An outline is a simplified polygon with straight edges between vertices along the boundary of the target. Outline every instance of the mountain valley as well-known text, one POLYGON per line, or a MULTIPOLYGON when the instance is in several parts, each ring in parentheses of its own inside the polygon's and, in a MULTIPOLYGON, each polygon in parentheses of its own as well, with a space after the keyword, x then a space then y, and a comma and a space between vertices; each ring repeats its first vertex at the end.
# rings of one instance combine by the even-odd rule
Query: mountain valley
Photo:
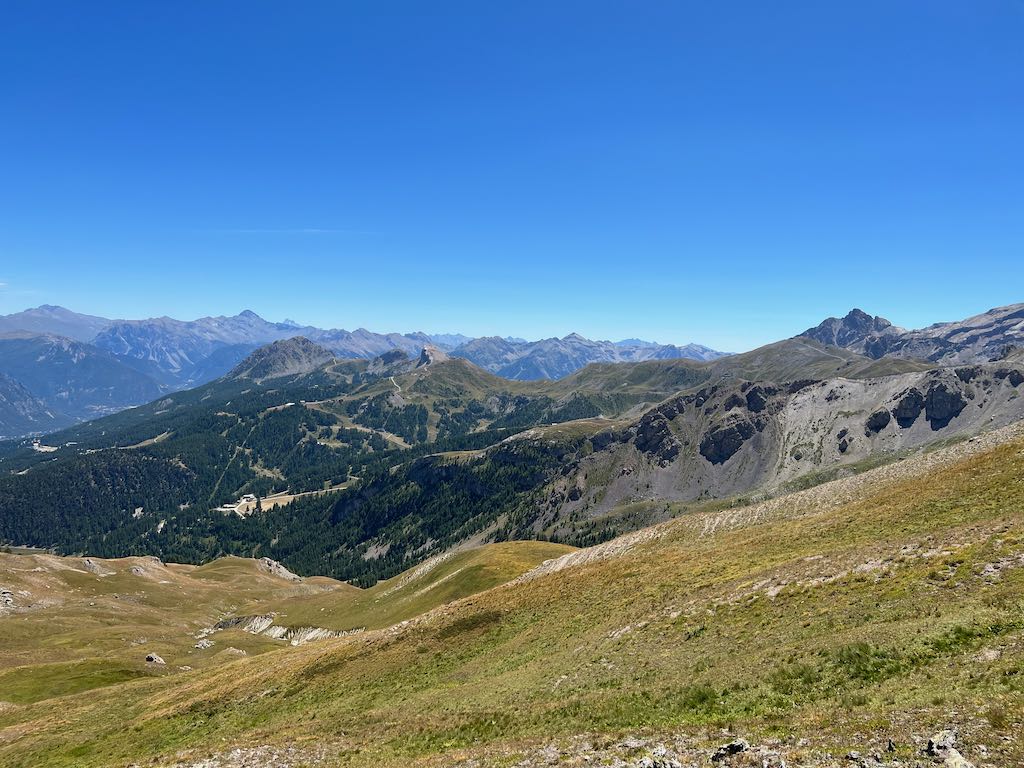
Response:
MULTIPOLYGON (((779 766, 862 766, 1004 766, 1024 760, 1015 732, 1024 721, 1020 610, 1024 549, 1019 533, 1024 453, 1024 372, 1016 305, 959 323, 908 333, 858 310, 791 338, 731 356, 594 361, 557 378, 512 376, 511 363, 550 375, 555 370, 523 359, 489 357, 488 370, 457 353, 480 339, 441 346, 427 338, 371 356, 345 357, 321 336, 290 333, 257 347, 212 381, 80 423, 0 375, 0 404, 45 435, 0 444, 0 764, 15 766, 450 766, 617 765, 632 768, 779 766)), ((118 356, 65 339, 10 331, 5 339, 29 379, 78 354, 144 374, 118 356), (33 368, 21 345, 41 338, 55 351, 33 368)), ((113 385, 64 398, 70 403, 103 402, 119 390, 113 385)))

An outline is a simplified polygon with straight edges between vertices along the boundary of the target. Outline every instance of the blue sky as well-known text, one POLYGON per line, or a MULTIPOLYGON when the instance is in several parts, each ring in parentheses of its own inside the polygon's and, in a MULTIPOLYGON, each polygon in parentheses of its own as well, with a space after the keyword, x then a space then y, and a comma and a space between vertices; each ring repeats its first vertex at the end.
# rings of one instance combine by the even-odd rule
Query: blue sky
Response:
POLYGON ((532 2, 247 2, 49 2, 6 4, 0 18, 0 313, 48 302, 115 317, 196 316, 252 309, 267 317, 338 327, 547 337, 575 331, 597 338, 643 337, 665 342, 695 341, 737 352, 790 334, 856 305, 912 328, 1024 299, 1024 2, 1017 0, 805 2, 532 2))

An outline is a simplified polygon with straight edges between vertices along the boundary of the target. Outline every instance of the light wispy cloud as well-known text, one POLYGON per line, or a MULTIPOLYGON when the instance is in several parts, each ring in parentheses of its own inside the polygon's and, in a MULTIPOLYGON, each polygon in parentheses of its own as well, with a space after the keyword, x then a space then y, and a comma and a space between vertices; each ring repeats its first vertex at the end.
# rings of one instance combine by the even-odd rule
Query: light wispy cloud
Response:
POLYGON ((228 234, 292 234, 296 235, 319 234, 367 234, 366 230, 349 229, 339 228, 318 228, 310 227, 308 228, 238 228, 214 230, 211 231, 228 234))

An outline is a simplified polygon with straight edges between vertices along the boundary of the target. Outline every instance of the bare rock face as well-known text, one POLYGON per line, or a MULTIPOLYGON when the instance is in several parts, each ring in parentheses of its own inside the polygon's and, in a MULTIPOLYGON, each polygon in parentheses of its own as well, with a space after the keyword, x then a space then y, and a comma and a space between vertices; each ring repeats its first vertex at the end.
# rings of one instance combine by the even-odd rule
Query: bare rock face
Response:
POLYGON ((844 348, 873 358, 890 357, 925 360, 946 365, 953 365, 1019 359, 1019 349, 1024 343, 1024 303, 996 308, 964 320, 933 325, 923 329, 908 331, 891 325, 885 320, 855 309, 843 318, 831 318, 801 334, 827 344, 844 348))
POLYGON ((722 464, 738 452, 745 442, 752 437, 758 431, 755 423, 749 420, 743 419, 713 427, 705 434, 699 446, 700 454, 712 464, 722 464))
POLYGON ((418 361, 415 367, 421 367, 446 361, 450 358, 444 351, 437 347, 432 345, 425 345, 422 350, 418 361))
POLYGON ((900 427, 905 429, 913 425, 916 420, 924 409, 925 405, 925 397, 917 388, 912 388, 906 392, 893 409, 892 413, 900 427))
POLYGON ((898 335, 903 330, 893 326, 888 320, 878 316, 872 316, 859 309, 855 308, 842 318, 828 318, 819 325, 805 331, 802 335, 832 346, 862 350, 871 344, 878 344, 880 339, 890 335, 898 335))
POLYGON ((870 415, 866 421, 865 426, 865 434, 868 436, 881 432, 890 422, 892 417, 889 411, 884 409, 875 412, 870 415))
POLYGON ((308 373, 333 360, 334 356, 331 351, 301 336, 296 336, 291 338, 280 340, 259 348, 253 352, 228 373, 228 378, 247 379, 258 381, 284 376, 308 373))
POLYGON ((770 397, 778 393, 778 389, 774 387, 761 385, 753 385, 746 393, 745 401, 748 409, 753 413, 759 413, 764 410, 769 401, 770 397))
POLYGON ((931 426, 932 430, 936 431, 945 427, 957 416, 961 413, 968 403, 962 391, 950 388, 945 382, 935 382, 929 389, 925 398, 925 415, 931 426))
POLYGON ((994 372, 994 377, 999 380, 1007 380, 1008 378, 1010 384, 1015 387, 1018 387, 1024 384, 1024 374, 1019 369, 1009 368, 1002 368, 994 372))
POLYGON ((643 417, 638 425, 635 441, 636 447, 645 453, 655 455, 663 464, 671 461, 678 455, 680 448, 679 444, 672 432, 668 417, 664 414, 657 411, 651 411, 643 417))

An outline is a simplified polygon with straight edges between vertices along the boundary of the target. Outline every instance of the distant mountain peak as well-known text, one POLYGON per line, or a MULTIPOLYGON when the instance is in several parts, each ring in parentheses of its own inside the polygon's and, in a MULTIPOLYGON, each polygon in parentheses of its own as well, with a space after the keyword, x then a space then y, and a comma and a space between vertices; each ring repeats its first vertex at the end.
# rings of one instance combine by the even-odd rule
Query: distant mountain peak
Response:
POLYGON ((300 335, 286 339, 275 341, 256 350, 230 371, 226 378, 246 378, 258 381, 285 376, 308 373, 333 360, 334 356, 329 350, 300 335))
POLYGON ((422 348, 421 354, 416 367, 420 367, 442 362, 449 360, 449 355, 435 345, 427 345, 422 348))
POLYGON ((831 346, 850 348, 861 346, 873 339, 883 335, 901 333, 902 329, 897 328, 888 320, 879 316, 873 316, 858 308, 854 308, 842 318, 829 317, 817 326, 805 330, 801 335, 831 346))
POLYGON ((44 304, 34 308, 29 308, 21 312, 0 317, 0 331, 24 330, 39 333, 48 333, 72 338, 78 341, 90 341, 114 322, 106 318, 77 313, 58 305, 44 304))

